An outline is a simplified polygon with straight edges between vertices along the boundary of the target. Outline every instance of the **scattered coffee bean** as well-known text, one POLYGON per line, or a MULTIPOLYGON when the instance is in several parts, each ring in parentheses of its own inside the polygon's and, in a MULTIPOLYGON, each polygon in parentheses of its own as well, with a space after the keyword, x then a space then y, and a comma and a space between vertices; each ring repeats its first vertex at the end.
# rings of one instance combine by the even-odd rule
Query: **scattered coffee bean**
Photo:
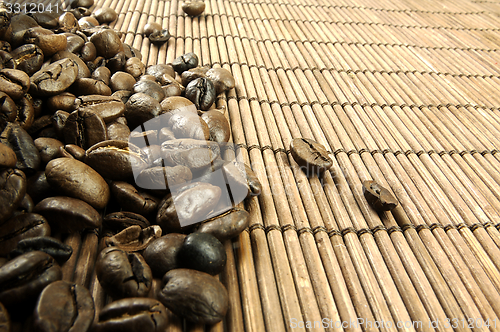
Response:
POLYGON ((166 29, 160 29, 162 30, 155 31, 150 34, 148 38, 152 43, 157 44, 165 43, 171 36, 168 30, 166 29))
POLYGON ((126 182, 120 181, 113 181, 110 185, 111 194, 121 207, 144 216, 149 216, 156 213, 157 206, 159 201, 153 196, 149 194, 144 192, 140 192, 131 184, 126 182))
POLYGON ((60 265, 69 259, 73 252, 73 250, 71 246, 65 244, 54 238, 49 237, 48 234, 39 235, 39 236, 22 239, 18 242, 16 248, 11 251, 9 255, 12 258, 33 251, 41 251, 46 253, 52 256, 60 265))
POLYGON ((149 37, 150 34, 160 30, 162 29, 162 25, 156 22, 151 22, 144 25, 143 32, 146 37, 149 37))
POLYGON ((183 245, 186 235, 177 233, 170 233, 152 241, 144 251, 143 253, 143 257, 150 267, 154 276, 161 278, 169 271, 175 269, 180 268, 177 257, 180 247, 183 245))
POLYGON ((105 240, 105 244, 108 246, 112 246, 117 247, 127 252, 135 252, 143 250, 148 246, 151 242, 160 237, 162 232, 160 227, 156 225, 151 226, 144 228, 137 225, 133 225, 110 237, 105 240))
POLYGON ((235 87, 235 80, 232 74, 227 70, 223 68, 210 68, 206 73, 206 77, 210 79, 213 83, 215 87, 217 96, 221 93, 225 92, 235 87))
POLYGON ((179 249, 177 255, 178 264, 182 267, 196 270, 208 273, 208 274, 215 275, 222 272, 226 263, 226 252, 224 246, 216 237, 209 233, 196 232, 187 235, 183 244, 179 249))
POLYGON ((185 93, 186 97, 196 105, 197 109, 205 111, 208 110, 215 100, 216 95, 216 91, 214 86, 211 80, 206 78, 197 78, 189 83, 186 87, 185 93))
POLYGON ((199 0, 195 0, 191 1, 187 0, 189 1, 184 1, 181 6, 182 10, 187 14, 190 16, 195 17, 200 15, 204 12, 205 8, 205 4, 204 1, 199 0))
POLYGON ((32 84, 29 92, 39 96, 52 96, 61 93, 77 80, 78 68, 75 62, 71 59, 66 58, 57 61, 51 64, 42 70, 35 73, 31 79, 32 84))
POLYGON ((297 138, 292 141, 290 146, 291 154, 296 163, 309 174, 320 174, 332 166, 332 161, 328 154, 328 153, 324 146, 313 140, 305 138, 297 138))
POLYGON ((363 181, 363 192, 365 197, 370 205, 378 212, 389 211, 395 208, 398 204, 398 200, 393 196, 391 192, 374 181, 363 181))
MULTIPOLYGON (((172 66, 175 71, 180 74, 185 71, 198 66, 199 60, 196 54, 192 53, 188 53, 178 57, 172 62, 172 66)), ((170 75, 173 76, 175 75, 170 75)))
POLYGON ((249 221, 249 213, 246 211, 238 208, 234 208, 226 212, 221 215, 205 220, 200 226, 197 230, 197 232, 206 233, 212 234, 215 237, 221 242, 231 239, 237 236, 244 230, 248 227, 249 221))

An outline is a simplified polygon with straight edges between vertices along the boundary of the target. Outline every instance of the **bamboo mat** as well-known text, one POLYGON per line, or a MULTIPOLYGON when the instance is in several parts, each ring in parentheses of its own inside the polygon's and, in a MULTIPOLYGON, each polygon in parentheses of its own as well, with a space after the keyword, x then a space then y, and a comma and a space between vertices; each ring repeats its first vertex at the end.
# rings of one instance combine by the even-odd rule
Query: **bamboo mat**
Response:
MULTIPOLYGON (((96 0, 95 8, 113 7, 120 16, 111 26, 123 32, 123 40, 142 51, 144 64, 168 63, 183 53, 196 52, 204 66, 227 68, 236 78, 236 88, 217 99, 217 107, 224 107, 232 128, 232 141, 237 144, 263 184, 263 194, 249 202, 251 225, 236 241, 226 243, 229 264, 221 277, 230 294, 231 306, 225 321, 212 327, 193 326, 173 317, 167 331, 319 331, 380 332, 483 331, 500 331, 500 23, 500 1, 444 0, 206 0, 206 13, 194 19, 184 15, 177 0, 96 0), (296 137, 312 138, 327 146, 335 163, 323 179, 307 178, 289 155, 289 142, 296 137), (361 181, 373 179, 393 191, 401 204, 390 213, 377 214, 367 204, 362 193, 361 181), (144 24, 155 21, 169 29, 173 37, 160 48, 141 35, 144 24)), ((73 260, 77 270, 73 273, 66 271, 65 277, 90 286, 99 311, 106 300, 91 270, 99 240, 94 232, 81 237, 75 236, 67 240, 81 251, 73 260)))

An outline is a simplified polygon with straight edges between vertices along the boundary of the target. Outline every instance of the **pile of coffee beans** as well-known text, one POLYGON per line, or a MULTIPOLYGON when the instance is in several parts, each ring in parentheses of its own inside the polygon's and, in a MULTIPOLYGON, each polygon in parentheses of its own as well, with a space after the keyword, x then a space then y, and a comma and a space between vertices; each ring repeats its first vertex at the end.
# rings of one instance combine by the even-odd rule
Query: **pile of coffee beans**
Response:
MULTIPOLYGON (((121 33, 105 25, 117 19, 116 11, 105 7, 91 13, 92 0, 73 0, 69 9, 61 13, 11 14, 5 6, 0 5, 0 331, 163 331, 168 322, 167 308, 181 317, 196 323, 213 324, 222 320, 229 307, 228 292, 216 276, 225 270, 226 254, 223 242, 235 238, 249 225, 249 213, 242 208, 247 197, 260 194, 261 186, 252 169, 234 156, 237 150, 229 144, 231 130, 223 109, 215 109, 215 98, 235 87, 235 79, 226 69, 200 67, 198 55, 191 53, 182 55, 169 64, 145 65, 138 50, 122 42, 121 33), (96 256, 94 273, 107 296, 107 304, 96 316, 95 303, 87 286, 63 280, 63 270, 75 254, 68 238, 90 230, 98 232, 102 249, 96 256), (152 289, 155 277, 163 285, 155 295, 152 289)), ((153 42, 163 42, 169 38, 168 31, 155 23, 144 26, 144 34, 153 42)), ((204 2, 189 2, 182 7, 189 15, 199 15, 204 9, 204 2)))

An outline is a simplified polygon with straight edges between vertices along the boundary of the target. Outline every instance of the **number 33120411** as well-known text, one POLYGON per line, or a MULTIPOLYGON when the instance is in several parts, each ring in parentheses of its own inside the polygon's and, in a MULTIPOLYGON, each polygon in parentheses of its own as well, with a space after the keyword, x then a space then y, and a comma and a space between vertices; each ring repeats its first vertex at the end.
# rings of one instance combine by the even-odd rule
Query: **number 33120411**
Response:
POLYGON ((59 4, 53 4, 55 5, 50 4, 34 3, 22 3, 24 4, 16 3, 9 3, 5 2, 3 3, 6 8, 8 13, 17 14, 26 14, 49 13, 59 13, 60 9, 59 4))

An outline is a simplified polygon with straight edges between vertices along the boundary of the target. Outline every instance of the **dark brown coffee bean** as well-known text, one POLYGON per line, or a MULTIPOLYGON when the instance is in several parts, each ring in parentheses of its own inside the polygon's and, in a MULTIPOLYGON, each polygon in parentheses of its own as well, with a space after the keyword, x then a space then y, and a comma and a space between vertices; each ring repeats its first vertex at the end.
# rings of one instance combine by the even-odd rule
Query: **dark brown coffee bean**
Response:
POLYGON ((12 45, 12 49, 15 49, 23 44, 23 36, 27 29, 32 28, 38 26, 38 23, 31 17, 27 15, 23 14, 19 14, 11 17, 10 27, 5 33, 4 39, 12 45))
POLYGON ((136 177, 135 183, 138 187, 151 190, 167 190, 172 187, 186 182, 192 180, 192 174, 189 168, 185 166, 180 165, 172 167, 162 167, 160 166, 148 168, 141 171, 136 177))
POLYGON ((51 226, 51 228, 66 232, 80 231, 86 229, 92 229, 99 228, 102 224, 102 219, 100 215, 92 206, 81 200, 75 198, 59 196, 45 198, 36 205, 33 211, 44 216, 51 226))
POLYGON ((89 68, 85 62, 79 57, 75 54, 66 50, 64 50, 56 53, 52 58, 52 62, 55 62, 66 58, 70 59, 74 62, 75 62, 77 69, 77 73, 76 78, 75 80, 79 78, 85 78, 90 77, 90 72, 89 68))
POLYGON ((166 122, 166 126, 171 129, 176 138, 191 138, 199 140, 208 140, 210 137, 210 130, 207 124, 197 113, 193 107, 187 107, 184 109, 179 109, 162 115, 161 123, 165 123, 164 117, 169 119, 166 122))
POLYGON ((204 220, 210 212, 218 204, 221 194, 221 190, 219 187, 204 183, 195 183, 195 186, 181 192, 166 196, 159 205, 156 221, 162 228, 166 232, 179 232, 182 228, 204 220))
POLYGON ((71 91, 80 96, 87 95, 96 95, 111 96, 112 92, 110 88, 103 82, 90 78, 77 78, 71 87, 71 91))
POLYGON ((189 83, 195 79, 200 78, 206 78, 206 74, 209 69, 210 68, 204 67, 196 67, 183 72, 181 76, 181 81, 183 86, 187 86, 189 83))
POLYGON ((177 139, 163 142, 161 146, 162 155, 164 159, 165 165, 183 165, 188 167, 193 170, 198 170, 206 167, 212 164, 212 163, 220 154, 220 150, 219 145, 215 142, 202 140, 186 139, 177 139))
MULTIPOLYGON (((27 92, 30 85, 30 78, 27 73, 21 70, 17 69, 11 69, 5 68, 0 71, 0 91, 5 93, 14 100, 18 100, 27 92)), ((34 79, 35 77, 31 78, 34 79)))
POLYGON ((86 42, 83 46, 80 52, 80 56, 84 62, 93 61, 97 56, 97 51, 94 44, 91 42, 86 42))
POLYGON ((185 96, 196 105, 197 109, 202 110, 208 110, 215 100, 216 95, 216 91, 214 86, 210 79, 204 78, 199 78, 190 82, 186 87, 185 96))
POLYGON ((398 204, 398 200, 393 196, 391 192, 374 181, 370 180, 371 181, 363 181, 363 192, 366 199, 371 206, 378 212, 389 211, 395 208, 398 204))
POLYGON ((220 143, 228 142, 231 134, 229 122, 226 118, 220 111, 216 110, 211 110, 206 112, 201 116, 202 118, 208 126, 210 134, 210 140, 220 143))
POLYGON ((216 278, 206 273, 194 270, 186 269, 176 269, 167 272, 163 278, 164 287, 158 295, 159 300, 174 313, 192 322, 206 324, 215 324, 223 319, 229 307, 229 302, 227 290, 216 278))
POLYGON ((28 178, 27 187, 27 192, 33 200, 36 203, 47 197, 52 196, 56 194, 55 190, 49 184, 46 179, 45 171, 39 171, 33 175, 28 178))
POLYGON ((29 94, 25 94, 22 98, 16 101, 17 113, 17 117, 15 121, 21 128, 25 130, 29 130, 33 123, 35 117, 33 103, 31 96, 29 94))
POLYGON ((59 149, 65 145, 62 142, 58 140, 50 138, 40 137, 42 138, 38 138, 33 142, 39 151, 41 159, 44 164, 48 163, 52 159, 56 158, 59 153, 59 149))
POLYGON ((184 12, 188 15, 194 17, 201 15, 204 11, 205 9, 205 5, 204 1, 197 0, 193 1, 186 0, 182 3, 181 7, 184 12))
POLYGON ((17 116, 17 106, 15 102, 13 101, 11 97, 5 93, 0 91, 0 118, 7 122, 14 122, 17 116))
POLYGON ((178 251, 177 258, 179 264, 184 268, 192 269, 204 272, 212 275, 216 275, 222 272, 226 263, 226 252, 224 246, 216 237, 209 233, 196 232, 187 235, 183 244, 178 251))
POLYGON ((15 169, 5 169, 0 172, 0 224, 1 224, 8 220, 12 214, 17 208, 23 199, 26 193, 26 177, 22 171, 15 169))
POLYGON ((132 226, 138 226, 144 228, 151 226, 149 222, 146 218, 139 214, 127 211, 121 211, 119 212, 115 212, 108 214, 104 217, 104 225, 106 229, 110 230, 115 233, 120 232, 125 229, 132 226))
POLYGON ((157 300, 149 298, 127 298, 115 301, 105 306, 101 311, 99 315, 99 321, 95 325, 94 332, 140 331, 147 332, 164 332, 167 326, 168 316, 165 307, 157 300))
POLYGON ((108 238, 106 238, 105 243, 108 246, 112 246, 117 247, 127 252, 135 252, 143 250, 153 241, 161 237, 162 231, 160 227, 156 225, 150 226, 144 229, 137 225, 129 227, 114 235, 108 238))
POLYGON ((148 38, 154 44, 161 44, 166 42, 171 36, 168 30, 169 29, 161 29, 150 34, 148 38))
POLYGON ((56 280, 60 280, 62 275, 60 267, 50 255, 39 251, 33 251, 17 257, 10 261, 0 268, 0 302, 7 307, 15 305, 22 305, 25 300, 34 301, 45 287, 56 280))
MULTIPOLYGON (((196 107, 193 102, 192 102, 188 99, 184 97, 176 96, 172 96, 174 97, 170 97, 163 99, 160 105, 161 105, 162 112, 163 114, 168 113, 174 114, 170 112, 179 109, 186 110, 190 109, 193 113, 196 112, 196 107)), ((168 120, 168 118, 166 117, 162 117, 162 120, 168 120)), ((165 125, 167 125, 166 122, 165 125)))
POLYGON ((77 97, 73 94, 66 91, 59 94, 47 98, 46 107, 52 113, 58 110, 62 110, 67 112, 71 112, 75 110, 75 106, 74 103, 76 98, 77 97))
POLYGON ((88 331, 90 328, 94 319, 95 312, 93 299, 90 293, 85 287, 65 281, 55 281, 49 285, 41 292, 34 310, 34 326, 38 332, 73 332, 88 331))
POLYGON ((216 90, 217 95, 221 93, 225 92, 235 87, 235 80, 232 74, 227 70, 223 68, 212 68, 206 72, 206 77, 210 79, 214 85, 216 90))
POLYGON ((200 226, 197 231, 198 232, 211 234, 216 237, 219 241, 223 242, 229 239, 231 239, 237 236, 244 230, 248 227, 249 221, 249 213, 243 209, 235 208, 225 212, 221 215, 214 217, 204 221, 200 226))
POLYGON ((290 146, 291 154, 296 163, 308 174, 320 174, 332 166, 332 159, 329 157, 328 152, 323 145, 311 139, 305 138, 297 138, 292 141, 290 146))
POLYGON ((104 8, 100 8, 93 13, 93 16, 98 20, 100 24, 109 23, 110 23, 117 19, 118 16, 115 10, 111 8, 107 7, 102 7, 104 8))
POLYGON ((245 164, 245 172, 247 180, 248 185, 249 185, 251 191, 251 195, 256 196, 260 195, 260 194, 262 190, 262 186, 257 176, 250 167, 249 165, 245 164))
MULTIPOLYGON (((114 56, 119 52, 123 51, 123 47, 121 39, 115 31, 111 29, 105 29, 95 33, 90 37, 90 41, 95 45, 98 55, 102 56, 107 59, 108 59, 114 56)), ((96 17, 98 20, 100 19, 96 17)))
POLYGON ((83 96, 76 98, 75 102, 75 106, 77 110, 89 110, 99 115, 106 123, 114 120, 123 115, 125 111, 125 104, 119 99, 115 97, 96 94, 92 95, 83 96))
POLYGON ((124 67, 124 71, 132 75, 136 79, 140 77, 145 73, 145 66, 139 58, 135 57, 130 57, 132 58, 128 58, 126 62, 124 67))
POLYGON ((161 107, 159 102, 155 99, 148 95, 143 93, 134 93, 129 99, 125 105, 125 116, 127 120, 129 127, 134 129, 147 121, 159 116, 161 111, 161 107))
POLYGON ((94 0, 73 0, 70 5, 71 5, 71 8, 83 7, 90 8, 94 4, 94 0))
POLYGON ((158 145, 158 134, 157 130, 149 130, 142 132, 134 131, 130 133, 129 142, 135 145, 139 146, 158 145))
POLYGON ((17 158, 15 152, 8 146, 0 142, 0 167, 3 168, 12 168, 16 165, 17 161, 17 158))
POLYGON ((65 12, 59 16, 59 25, 57 29, 56 30, 57 33, 68 32, 75 33, 80 28, 78 24, 78 20, 72 12, 67 11, 65 12))
POLYGON ((86 151, 80 147, 76 145, 72 144, 66 144, 61 150, 66 152, 68 154, 65 154, 65 155, 69 154, 69 157, 72 157, 77 160, 82 161, 84 160, 86 151))
POLYGON ((145 37, 149 37, 150 34, 157 31, 161 30, 162 28, 161 24, 160 24, 156 22, 152 22, 145 24, 145 26, 143 28, 143 33, 145 37))
POLYGON ((185 89, 184 87, 177 83, 174 83, 163 86, 162 87, 163 92, 164 90, 165 98, 170 97, 176 96, 180 96, 184 93, 185 89))
MULTIPOLYGON (((175 71, 180 74, 185 71, 198 66, 199 60, 197 55, 193 53, 187 53, 178 57, 172 62, 172 66, 175 71)), ((170 75, 173 76, 175 75, 170 75)))
POLYGON ((110 84, 111 71, 107 67, 103 66, 97 68, 93 71, 92 76, 93 79, 101 81, 108 85, 110 84))
POLYGON ((157 81, 160 81, 163 74, 167 74, 173 77, 175 76, 175 72, 171 64, 157 64, 155 65, 151 65, 146 68, 146 74, 155 76, 157 81))
POLYGON ((89 16, 82 16, 78 21, 79 24, 81 29, 86 29, 95 27, 99 25, 99 23, 95 17, 89 16))
POLYGON ((57 52, 65 49, 67 45, 67 40, 66 36, 60 34, 56 34, 52 31, 44 28, 39 27, 35 27, 27 30, 23 37, 26 43, 33 44, 39 47, 43 53, 43 58, 47 59, 53 55, 57 52))
POLYGON ((49 137, 53 138, 55 137, 59 137, 58 134, 53 126, 52 119, 52 115, 42 115, 44 116, 37 117, 31 126, 27 131, 29 135, 33 138, 40 137, 49 137), (53 135, 47 135, 47 132, 51 133, 52 131, 53 135))
POLYGON ((143 253, 143 257, 150 267, 155 277, 161 278, 169 271, 175 269, 180 268, 177 258, 178 251, 183 244, 186 236, 185 234, 174 233, 170 233, 152 241, 144 251, 143 253))
POLYGON ((9 69, 16 69, 17 64, 9 53, 3 50, 0 50, 0 69, 8 68, 9 69))
POLYGON ((108 140, 99 143, 93 146, 86 151, 85 163, 89 165, 104 177, 113 180, 125 180, 132 179, 134 175, 139 173, 148 166, 147 161, 148 163, 147 157, 144 152, 134 145, 124 141, 112 141, 108 140))
POLYGON ((33 75, 31 80, 32 84, 29 92, 38 96, 53 96, 61 93, 69 87, 76 80, 78 72, 78 68, 75 62, 70 59, 61 59, 51 64, 33 75))
POLYGON ((164 93, 159 84, 155 82, 142 80, 140 81, 135 83, 133 89, 134 93, 144 93, 150 96, 160 102, 164 99, 164 93))
POLYGON ((110 196, 109 186, 100 174, 86 164, 75 159, 65 158, 57 158, 48 163, 45 170, 48 182, 62 193, 75 198, 83 200, 97 209, 104 208, 108 203, 110 196))
POLYGON ((42 234, 35 237, 25 238, 19 241, 15 249, 10 252, 9 257, 13 258, 31 251, 41 251, 46 253, 50 255, 60 264, 61 264, 68 260, 72 254, 73 250, 71 246, 67 245, 56 239, 51 237, 47 234, 42 234))
POLYGON ((130 133, 130 130, 128 126, 118 121, 113 121, 109 123, 108 123, 106 127, 107 135, 108 139, 111 140, 117 140, 128 141, 130 133))
POLYGON ((121 207, 125 208, 129 211, 137 213, 143 215, 148 216, 156 213, 156 211, 159 201, 158 199, 151 195, 146 193, 140 192, 131 184, 126 182, 120 181, 113 181, 110 185, 111 194, 121 207))
POLYGON ((102 118, 94 112, 89 110, 76 110, 69 115, 65 123, 62 133, 67 144, 74 144, 86 149, 87 149, 94 145, 107 139, 106 132, 106 125, 102 118))
POLYGON ((132 253, 128 253, 116 247, 109 247, 102 250, 99 254, 95 266, 96 274, 101 285, 105 291, 115 299, 127 297, 146 297, 151 288, 152 280, 152 274, 151 270, 140 254, 132 253))
POLYGON ((0 255, 5 256, 14 249, 15 249, 19 241, 30 238, 42 236, 50 236, 51 230, 47 220, 41 215, 34 213, 25 213, 12 218, 0 227, 0 255))
POLYGON ((4 306, 4 305, 0 303, 0 331, 5 332, 10 332, 11 330, 11 324, 10 317, 7 310, 4 306))
POLYGON ((69 113, 65 111, 59 110, 54 113, 54 114, 51 119, 52 120, 52 124, 55 130, 60 137, 64 138, 64 134, 63 130, 70 113, 69 113))
POLYGON ((34 203, 29 194, 26 194, 16 210, 13 214, 12 216, 14 217, 21 214, 31 213, 34 207, 34 203))
POLYGON ((42 27, 48 29, 56 29, 59 23, 58 20, 59 14, 54 11, 53 13, 47 12, 38 12, 31 15, 34 20, 42 27))
POLYGON ((121 90, 125 90, 132 91, 134 90, 134 86, 136 82, 135 78, 130 74, 122 71, 117 71, 111 76, 110 81, 110 85, 111 89, 115 92, 121 90))
POLYGON ((108 67, 112 73, 114 73, 118 71, 123 71, 126 61, 127 61, 125 53, 122 51, 120 51, 106 61, 106 67, 108 67))
POLYGON ((40 167, 41 159, 38 150, 34 144, 33 140, 27 132, 18 125, 9 123, 0 136, 0 141, 10 147, 15 152, 17 159, 16 167, 28 175, 30 175, 40 167))

